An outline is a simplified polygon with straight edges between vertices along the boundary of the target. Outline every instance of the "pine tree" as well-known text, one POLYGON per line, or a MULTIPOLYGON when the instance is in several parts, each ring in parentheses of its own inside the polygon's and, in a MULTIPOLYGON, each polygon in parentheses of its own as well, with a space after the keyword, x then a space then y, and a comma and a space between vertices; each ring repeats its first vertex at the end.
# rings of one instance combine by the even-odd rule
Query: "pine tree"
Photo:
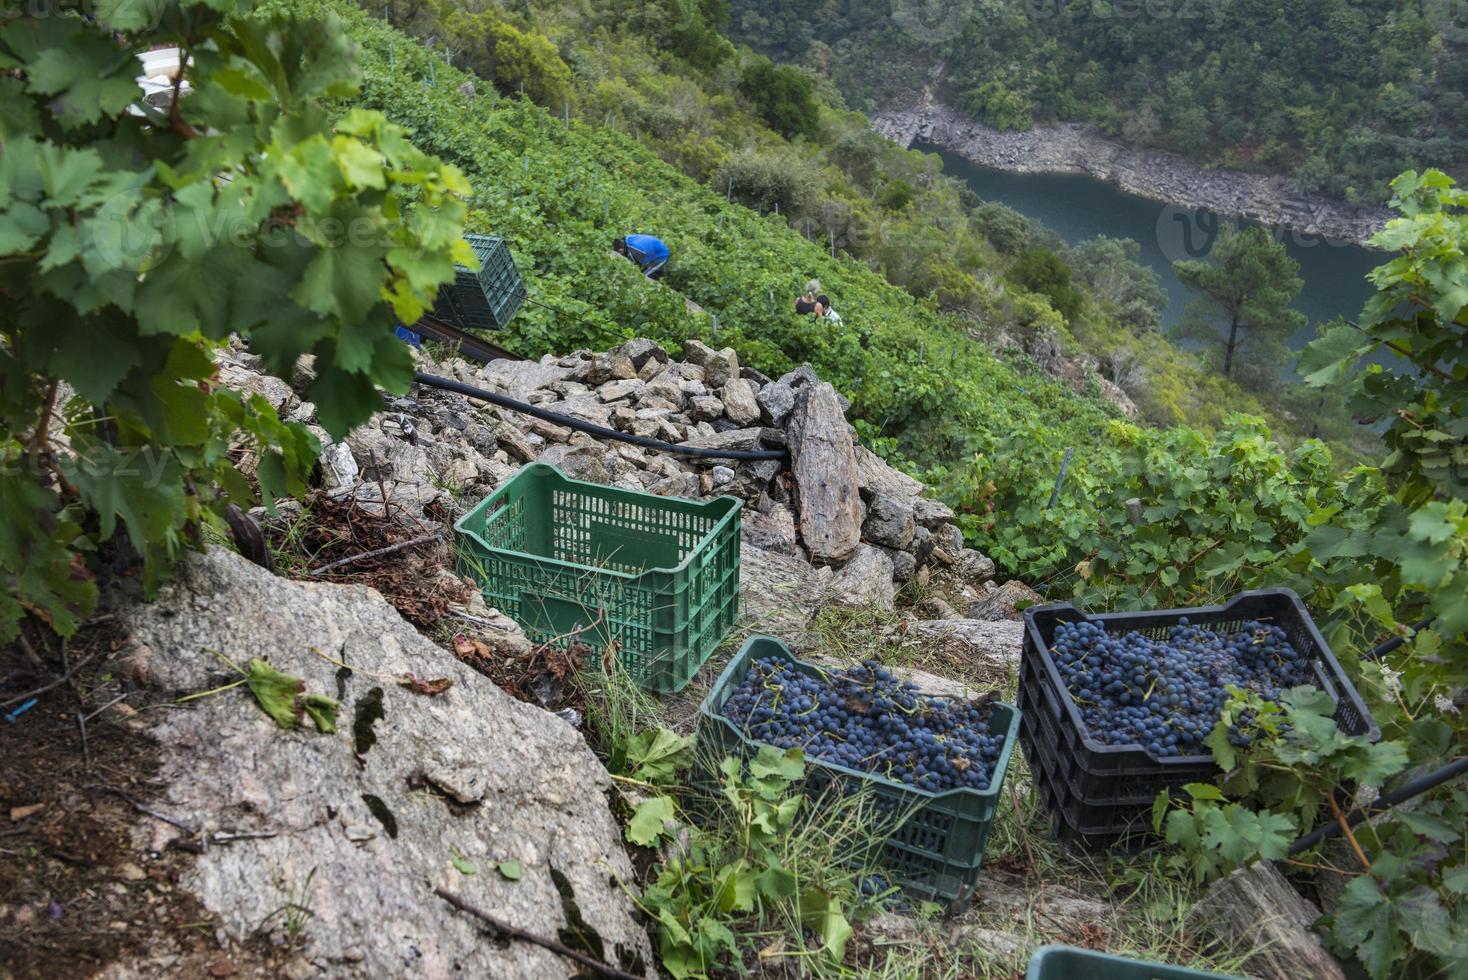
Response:
POLYGON ((1306 323, 1306 317, 1289 306, 1302 287, 1298 264, 1262 227, 1239 228, 1226 224, 1208 256, 1204 260, 1175 262, 1174 270, 1186 288, 1202 294, 1190 304, 1177 335, 1203 341, 1218 360, 1223 376, 1263 388, 1278 378, 1280 366, 1286 362, 1286 340, 1306 323))

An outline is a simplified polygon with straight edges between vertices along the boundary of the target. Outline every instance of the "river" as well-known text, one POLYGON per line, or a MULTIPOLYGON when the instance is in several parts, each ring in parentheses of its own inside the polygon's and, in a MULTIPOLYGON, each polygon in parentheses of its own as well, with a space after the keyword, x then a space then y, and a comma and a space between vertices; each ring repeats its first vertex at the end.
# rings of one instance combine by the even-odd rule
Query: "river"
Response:
MULTIPOLYGON (((1051 228, 1067 243, 1074 244, 1099 235, 1137 240, 1141 247, 1140 261, 1155 270, 1169 299, 1162 313, 1164 328, 1179 323, 1191 295, 1173 273, 1173 261, 1204 257, 1210 248, 1220 221, 1216 215, 1172 207, 1124 192, 1112 184, 1081 174, 1013 173, 976 165, 950 152, 917 142, 912 148, 941 156, 946 173, 963 180, 979 197, 1005 205, 1051 228)), ((1290 340, 1292 348, 1299 349, 1313 337, 1315 324, 1340 316, 1356 319, 1373 288, 1364 276, 1387 259, 1385 253, 1278 228, 1275 233, 1299 265, 1303 288, 1293 305, 1309 319, 1309 325, 1290 340)))

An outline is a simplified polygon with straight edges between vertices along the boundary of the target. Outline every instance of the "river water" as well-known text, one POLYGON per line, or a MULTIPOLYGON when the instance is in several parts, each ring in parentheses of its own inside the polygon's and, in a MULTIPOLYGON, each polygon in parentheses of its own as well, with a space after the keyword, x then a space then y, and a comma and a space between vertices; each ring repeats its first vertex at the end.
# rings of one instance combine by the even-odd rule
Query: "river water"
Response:
MULTIPOLYGON (((1140 261, 1156 270, 1169 299, 1161 317, 1166 328, 1179 322, 1191 297, 1173 272, 1173 261, 1200 258, 1208 253, 1220 224, 1217 215, 1169 206, 1123 192, 1112 184, 1083 175, 1011 173, 980 166, 930 145, 914 144, 914 148, 941 156, 947 173, 965 181, 979 197, 1003 204, 1049 227, 1070 245, 1100 235, 1137 240, 1141 247, 1140 261)), ((1299 349, 1313 337, 1315 324, 1340 316, 1355 320, 1373 289, 1365 274, 1388 259, 1386 253, 1277 228, 1275 233, 1299 265, 1303 287, 1293 306, 1309 318, 1309 326, 1291 339, 1291 347, 1299 349)))

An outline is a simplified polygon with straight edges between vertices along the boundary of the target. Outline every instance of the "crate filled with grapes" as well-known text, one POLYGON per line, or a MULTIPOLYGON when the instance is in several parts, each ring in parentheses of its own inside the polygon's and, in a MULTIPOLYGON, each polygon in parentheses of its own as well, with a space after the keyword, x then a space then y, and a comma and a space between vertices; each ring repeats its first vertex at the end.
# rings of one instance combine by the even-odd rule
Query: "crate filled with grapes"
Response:
POLYGON ((818 802, 826 791, 869 791, 877 811, 901 822, 880 842, 879 861, 909 896, 961 906, 971 899, 1020 724, 1018 709, 991 698, 953 699, 926 695, 871 660, 838 671, 799 661, 775 638, 756 636, 744 643, 700 706, 699 739, 702 747, 716 755, 752 756, 760 745, 803 749, 807 765, 806 796, 818 802))
POLYGON ((1150 809, 1158 793, 1192 782, 1210 782, 1219 774, 1205 741, 1218 721, 1231 685, 1274 701, 1288 688, 1309 683, 1328 694, 1336 704, 1336 723, 1345 734, 1379 736, 1379 730, 1297 595, 1286 588, 1241 593, 1223 606, 1087 615, 1068 603, 1026 609, 1019 698, 1023 721, 1021 740, 1038 790, 1061 841, 1088 848, 1142 844, 1151 828, 1150 809))

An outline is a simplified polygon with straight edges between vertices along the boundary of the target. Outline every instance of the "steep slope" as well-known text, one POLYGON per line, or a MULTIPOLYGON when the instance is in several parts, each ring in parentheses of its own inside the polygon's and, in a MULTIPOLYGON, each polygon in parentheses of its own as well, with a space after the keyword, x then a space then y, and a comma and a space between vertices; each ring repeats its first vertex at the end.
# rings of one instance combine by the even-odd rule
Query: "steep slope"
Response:
POLYGON ((533 298, 504 339, 527 355, 582 346, 604 347, 635 334, 673 343, 694 336, 736 346, 745 362, 769 374, 809 361, 850 398, 862 435, 925 466, 987 452, 1022 422, 1040 423, 1055 445, 1090 438, 1112 413, 1098 401, 1077 395, 1041 373, 1000 361, 970 338, 966 323, 919 302, 858 262, 834 258, 774 217, 761 217, 683 176, 623 133, 558 120, 527 102, 466 95, 467 75, 450 69, 425 49, 347 3, 320 1, 305 6, 333 9, 363 49, 364 101, 414 129, 416 143, 465 169, 476 189, 472 225, 509 239, 533 298), (651 286, 607 249, 613 236, 634 230, 657 231, 673 248, 666 289, 651 286), (846 321, 836 329, 788 310, 798 285, 814 274, 837 298, 846 321), (710 314, 691 315, 683 303, 684 295, 710 314))

